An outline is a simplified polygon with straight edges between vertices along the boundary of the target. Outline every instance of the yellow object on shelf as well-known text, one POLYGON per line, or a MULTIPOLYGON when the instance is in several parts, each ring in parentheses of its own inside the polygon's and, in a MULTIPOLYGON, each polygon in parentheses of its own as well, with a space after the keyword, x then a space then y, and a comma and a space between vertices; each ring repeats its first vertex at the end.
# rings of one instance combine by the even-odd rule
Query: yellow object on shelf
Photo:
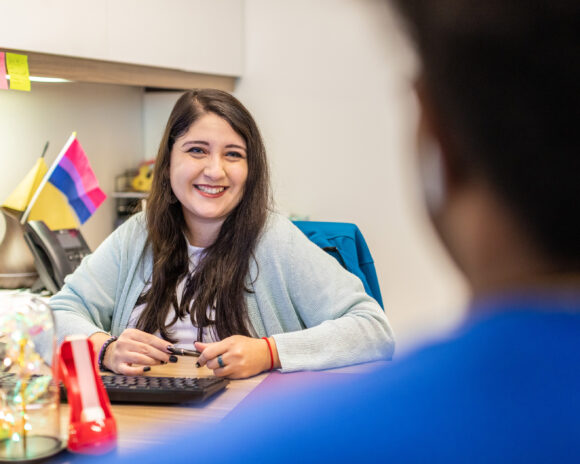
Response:
POLYGON ((144 192, 150 191, 152 185, 154 164, 155 163, 154 159, 141 163, 138 169, 138 174, 133 178, 131 182, 131 186, 134 190, 144 192))

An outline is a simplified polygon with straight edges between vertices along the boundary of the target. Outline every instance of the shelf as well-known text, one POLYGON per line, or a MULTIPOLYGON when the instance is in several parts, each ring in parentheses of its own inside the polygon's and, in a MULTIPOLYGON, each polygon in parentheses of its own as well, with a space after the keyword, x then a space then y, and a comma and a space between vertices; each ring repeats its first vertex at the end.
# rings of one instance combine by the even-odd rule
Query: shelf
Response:
POLYGON ((136 199, 145 199, 149 196, 149 192, 135 192, 123 191, 121 192, 112 192, 111 197, 115 198, 136 199))
POLYGON ((192 72, 181 70, 97 60, 50 54, 0 48, 4 52, 24 54, 28 56, 29 71, 31 76, 54 77, 80 82, 117 84, 160 89, 183 90, 194 88, 214 88, 226 91, 232 92, 236 81, 236 77, 192 72))

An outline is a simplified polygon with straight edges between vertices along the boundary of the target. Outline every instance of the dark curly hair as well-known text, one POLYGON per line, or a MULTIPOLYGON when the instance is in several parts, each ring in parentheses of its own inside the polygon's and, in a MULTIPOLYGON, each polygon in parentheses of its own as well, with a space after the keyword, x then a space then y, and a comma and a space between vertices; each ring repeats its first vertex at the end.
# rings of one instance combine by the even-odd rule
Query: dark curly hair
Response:
POLYGON ((466 171, 483 175, 524 227, 538 248, 562 270, 580 270, 580 156, 578 128, 580 101, 580 46, 580 2, 559 0, 395 0, 396 6, 401 13, 417 46, 422 63, 422 84, 458 155, 458 162, 466 171))

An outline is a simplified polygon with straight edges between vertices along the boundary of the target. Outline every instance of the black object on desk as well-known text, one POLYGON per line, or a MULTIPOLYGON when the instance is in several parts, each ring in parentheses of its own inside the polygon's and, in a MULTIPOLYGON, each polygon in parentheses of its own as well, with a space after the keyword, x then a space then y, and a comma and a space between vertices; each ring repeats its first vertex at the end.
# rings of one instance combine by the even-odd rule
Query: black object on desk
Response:
POLYGON ((174 404, 196 402, 201 402, 225 388, 229 381, 225 379, 214 377, 187 378, 179 377, 161 377, 129 376, 117 374, 105 375, 101 377, 111 403, 153 403, 174 404))
POLYGON ((51 231, 43 221, 30 221, 25 224, 24 238, 34 256, 34 260, 39 276, 39 280, 33 287, 33 291, 40 290, 44 288, 54 294, 58 292, 64 283, 64 278, 78 267, 82 259, 91 252, 79 229, 66 229, 51 231))

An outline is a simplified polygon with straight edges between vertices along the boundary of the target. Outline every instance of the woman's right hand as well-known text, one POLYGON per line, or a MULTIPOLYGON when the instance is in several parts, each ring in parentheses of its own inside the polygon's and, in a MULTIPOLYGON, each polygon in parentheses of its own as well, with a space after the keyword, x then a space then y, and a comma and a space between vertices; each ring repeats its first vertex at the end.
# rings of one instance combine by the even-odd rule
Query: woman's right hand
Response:
MULTIPOLYGON (((116 341, 113 342, 107 347, 103 361, 103 365, 115 373, 127 375, 139 375, 143 373, 143 366, 157 365, 163 363, 167 363, 171 354, 167 349, 170 343, 154 335, 135 329, 130 328, 123 331, 116 341), (133 364, 141 366, 137 367, 133 364)), ((110 336, 103 333, 92 334, 90 338, 99 349, 110 336)))

